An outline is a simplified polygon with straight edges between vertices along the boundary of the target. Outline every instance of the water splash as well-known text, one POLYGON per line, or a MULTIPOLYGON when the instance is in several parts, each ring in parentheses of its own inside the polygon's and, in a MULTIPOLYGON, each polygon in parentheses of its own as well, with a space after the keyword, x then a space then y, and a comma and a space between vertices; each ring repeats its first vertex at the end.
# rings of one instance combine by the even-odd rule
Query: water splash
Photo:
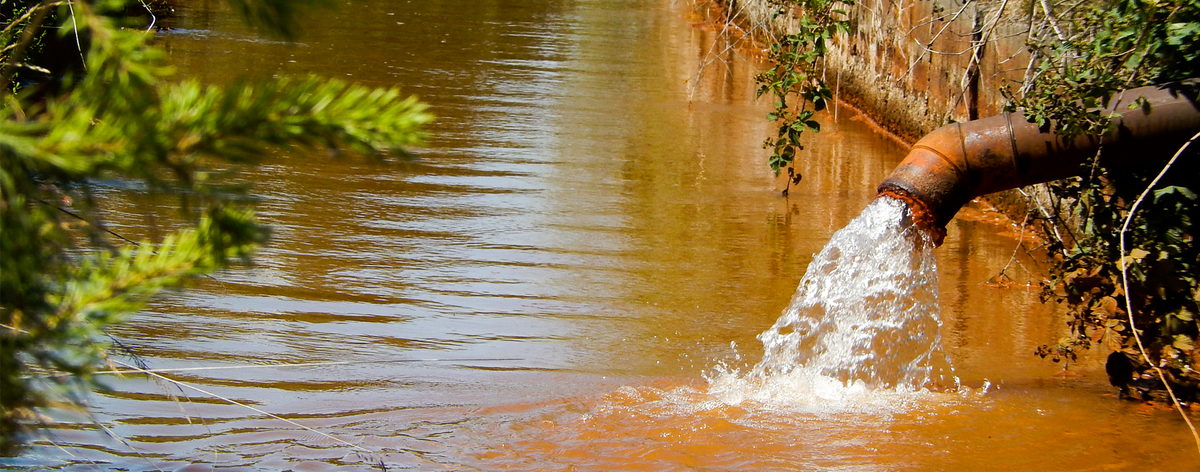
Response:
POLYGON ((762 361, 744 374, 721 367, 709 379, 711 392, 734 404, 747 399, 760 402, 793 404, 809 402, 864 407, 871 403, 896 404, 895 394, 908 399, 911 393, 943 386, 950 366, 940 346, 940 327, 936 263, 931 239, 925 233, 906 223, 907 207, 902 201, 881 197, 870 204, 861 215, 837 232, 810 264, 787 310, 772 327, 758 336, 766 349, 762 361))

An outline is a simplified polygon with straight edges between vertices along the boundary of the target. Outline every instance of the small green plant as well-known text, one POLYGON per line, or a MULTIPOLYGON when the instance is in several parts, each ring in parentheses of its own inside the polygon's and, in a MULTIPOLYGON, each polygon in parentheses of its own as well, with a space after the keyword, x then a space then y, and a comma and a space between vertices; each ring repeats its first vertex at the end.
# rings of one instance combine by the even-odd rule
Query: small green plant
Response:
MULTIPOLYGON (((382 160, 422 141, 421 125, 430 120, 424 105, 394 89, 376 89, 311 77, 281 77, 262 83, 236 82, 226 88, 172 80, 163 51, 147 42, 152 35, 127 23, 127 8, 141 8, 140 1, 108 0, 75 2, 7 0, 4 5, 11 13, 0 40, 4 41, 0 98, 0 456, 15 454, 42 420, 38 411, 51 405, 80 404, 83 394, 97 385, 92 374, 106 362, 111 345, 104 329, 143 307, 157 293, 249 257, 268 236, 267 228, 257 222, 245 188, 227 177, 231 170, 252 168, 270 148, 301 146, 350 150, 382 160), (131 244, 106 229, 101 202, 92 188, 98 180, 123 182, 178 202, 179 221, 160 238, 131 244), (84 66, 41 85, 16 82, 17 70, 46 70, 30 52, 35 42, 49 34, 79 35, 69 43, 88 46, 77 53, 84 66)), ((269 31, 285 35, 294 32, 290 19, 301 5, 273 0, 230 0, 233 7, 269 31)))
POLYGON ((823 68, 829 42, 837 32, 849 32, 849 21, 845 7, 854 5, 853 0, 773 0, 772 4, 777 7, 772 20, 784 15, 799 15, 795 30, 780 37, 771 38, 768 50, 768 57, 772 67, 756 76, 758 98, 769 93, 774 99, 774 110, 767 115, 767 119, 778 124, 777 135, 764 141, 764 147, 772 150, 768 163, 777 176, 786 167, 789 181, 782 193, 786 196, 791 185, 798 183, 803 176, 795 170, 794 164, 797 154, 804 149, 801 139, 804 132, 820 132, 820 124, 814 117, 833 100, 833 94, 819 73, 823 68))

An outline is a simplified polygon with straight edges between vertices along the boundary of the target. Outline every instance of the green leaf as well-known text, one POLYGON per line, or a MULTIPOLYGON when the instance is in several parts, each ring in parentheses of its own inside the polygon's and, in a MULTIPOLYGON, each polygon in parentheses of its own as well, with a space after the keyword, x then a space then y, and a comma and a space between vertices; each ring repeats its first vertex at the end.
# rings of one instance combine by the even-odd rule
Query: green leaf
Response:
POLYGON ((1154 191, 1155 203, 1158 203, 1159 198, 1168 195, 1178 194, 1190 200, 1197 200, 1197 195, 1188 188, 1179 186, 1169 186, 1164 188, 1154 191))
POLYGON ((1200 23, 1192 22, 1176 22, 1168 25, 1167 28, 1168 33, 1167 38, 1167 43, 1173 46, 1180 46, 1192 43, 1196 41, 1196 36, 1200 36, 1200 23))

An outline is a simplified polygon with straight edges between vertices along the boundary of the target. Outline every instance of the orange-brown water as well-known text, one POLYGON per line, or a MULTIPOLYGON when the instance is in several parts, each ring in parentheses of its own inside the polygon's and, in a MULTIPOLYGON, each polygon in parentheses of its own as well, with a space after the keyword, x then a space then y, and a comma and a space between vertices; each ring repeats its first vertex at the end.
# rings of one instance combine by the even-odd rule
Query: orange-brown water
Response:
MULTIPOLYGON (((733 401, 711 392, 708 382, 721 365, 749 370, 764 352, 756 337, 780 317, 812 257, 874 198, 874 188, 906 152, 844 107, 812 139, 799 167, 805 180, 784 199, 759 145, 770 132, 767 104, 754 101, 753 65, 722 45, 713 28, 694 27, 686 1, 386 1, 368 0, 313 16, 298 44, 265 40, 240 27, 219 2, 195 2, 179 8, 177 30, 160 36, 182 74, 218 83, 239 76, 316 73, 379 86, 397 85, 429 102, 438 116, 429 145, 411 161, 389 166, 296 151, 277 154, 253 176, 263 216, 276 230, 253 268, 227 271, 189 291, 174 294, 112 333, 155 369, 227 367, 162 374, 287 419, 294 424, 175 385, 134 376, 111 381, 112 391, 92 395, 96 421, 122 440, 113 439, 83 416, 59 415, 68 422, 25 456, 0 462, 7 469, 61 466, 73 470, 324 470, 416 469, 748 470, 1197 470, 1199 461, 1182 421, 1168 409, 1116 401, 1099 365, 1102 352, 1089 352, 1068 376, 1031 352, 1065 334, 1063 320, 1021 284, 1036 280, 1037 268, 1002 227, 973 218, 951 222, 945 244, 937 250, 942 345, 965 389, 946 393, 866 392, 850 397, 733 401), (1006 267, 1017 287, 987 284, 1006 267)), ((106 189, 120 231, 149 232, 146 220, 122 217, 154 206, 115 185, 106 189)))

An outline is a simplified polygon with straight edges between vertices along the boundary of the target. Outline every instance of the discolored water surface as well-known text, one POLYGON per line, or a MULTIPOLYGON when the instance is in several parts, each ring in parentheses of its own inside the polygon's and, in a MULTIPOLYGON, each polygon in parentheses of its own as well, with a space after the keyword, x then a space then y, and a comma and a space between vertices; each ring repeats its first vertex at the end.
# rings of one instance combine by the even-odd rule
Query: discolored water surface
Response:
MULTIPOLYGON (((780 390, 770 402, 709 390, 717 371, 751 368, 763 354, 756 336, 773 325, 790 300, 813 255, 873 199, 875 186, 907 151, 843 105, 814 138, 799 168, 805 180, 784 199, 758 144, 770 133, 766 104, 754 101, 753 65, 718 41, 718 32, 681 1, 400 1, 363 0, 315 14, 296 43, 265 39, 239 26, 221 2, 194 1, 177 8, 176 30, 159 35, 182 75, 219 83, 241 76, 314 73, 419 94, 437 116, 428 146, 407 161, 386 165, 299 151, 279 152, 253 176, 261 215, 274 227, 274 238, 252 267, 230 270, 185 292, 172 294, 113 333, 153 369, 184 369, 162 375, 259 409, 249 409, 167 381, 128 376, 110 381, 112 391, 92 395, 95 419, 120 441, 96 427, 90 418, 61 415, 65 423, 25 456, 0 462, 6 468, 185 470, 535 469, 636 470, 1196 470, 1199 462, 1182 421, 1169 410, 1116 401, 1092 352, 1065 377, 1057 365, 1032 357, 1033 348, 1063 335, 1063 321, 1028 288, 1037 264, 975 210, 951 223, 945 245, 936 250, 942 346, 964 388, 935 392, 864 391, 823 398, 819 391, 780 390), (1017 286, 985 284, 1007 266, 1017 286)), ((115 185, 106 190, 117 229, 136 235, 154 231, 153 221, 130 217, 155 204, 115 185)))

